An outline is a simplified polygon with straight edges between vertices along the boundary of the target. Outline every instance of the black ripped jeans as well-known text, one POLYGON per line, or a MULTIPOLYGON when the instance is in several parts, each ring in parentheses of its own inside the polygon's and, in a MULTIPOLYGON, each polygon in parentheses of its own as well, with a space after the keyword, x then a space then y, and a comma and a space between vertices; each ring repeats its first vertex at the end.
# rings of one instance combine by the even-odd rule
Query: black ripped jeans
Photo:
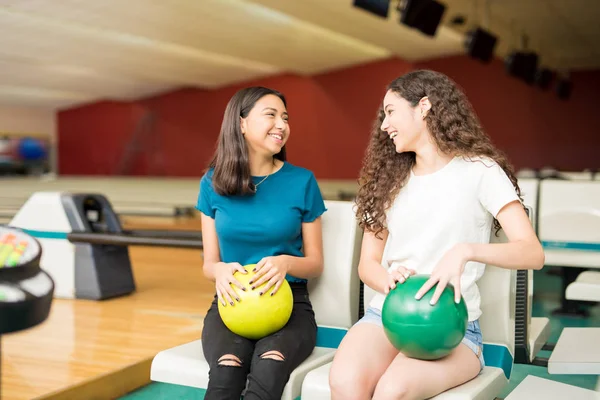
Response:
POLYGON ((239 400, 245 388, 244 400, 279 400, 292 371, 311 354, 316 344, 317 327, 313 310, 309 298, 306 283, 290 283, 294 300, 293 312, 288 322, 280 331, 259 340, 249 340, 233 333, 224 325, 218 311, 218 298, 214 300, 204 320, 202 339, 204 355, 210 367, 208 388, 204 400, 239 400), (241 366, 220 365, 219 359, 231 361, 231 357, 223 357, 227 355, 236 356, 241 362, 241 366), (277 351, 283 355, 283 360, 261 357, 265 352, 277 351))

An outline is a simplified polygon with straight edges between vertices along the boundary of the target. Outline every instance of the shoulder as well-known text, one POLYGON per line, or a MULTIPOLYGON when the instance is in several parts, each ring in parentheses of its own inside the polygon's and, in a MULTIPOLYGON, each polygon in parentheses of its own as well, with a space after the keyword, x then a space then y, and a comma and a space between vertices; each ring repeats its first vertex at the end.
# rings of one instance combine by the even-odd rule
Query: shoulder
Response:
POLYGON ((458 162, 470 168, 475 169, 479 169, 481 170, 491 168, 498 166, 497 162, 489 157, 485 156, 458 156, 457 158, 458 162))
POLYGON ((212 190, 212 183, 214 172, 214 168, 209 168, 203 175, 200 180, 200 186, 203 188, 211 188, 212 190))
POLYGON ((282 172, 284 172, 287 177, 293 177, 305 181, 309 181, 315 179, 314 173, 310 170, 306 168, 295 165, 288 162, 286 162, 282 168, 282 172))
POLYGON ((206 171, 203 175, 201 179, 203 180, 212 181, 212 178, 214 174, 214 168, 210 168, 206 170, 206 171))
POLYGON ((469 172, 472 176, 480 178, 491 173, 495 174, 503 171, 499 164, 494 160, 488 157, 484 156, 459 156, 456 160, 457 163, 461 172, 469 172))

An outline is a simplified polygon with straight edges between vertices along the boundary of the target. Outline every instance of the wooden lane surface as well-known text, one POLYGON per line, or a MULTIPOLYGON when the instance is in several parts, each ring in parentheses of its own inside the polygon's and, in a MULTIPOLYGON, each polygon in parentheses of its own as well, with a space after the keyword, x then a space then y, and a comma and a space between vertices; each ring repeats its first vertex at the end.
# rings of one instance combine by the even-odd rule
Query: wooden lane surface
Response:
MULTIPOLYGON (((12 399, 114 398, 148 383, 150 361, 158 351, 200 338, 203 317, 213 297, 214 286, 202 276, 201 250, 145 247, 131 247, 130 252, 138 292, 129 296, 99 302, 82 300, 54 300, 50 316, 44 323, 32 329, 4 336, 2 340, 2 399, 12 399)), ((198 221, 129 218, 123 225, 129 229, 200 229, 198 221)))

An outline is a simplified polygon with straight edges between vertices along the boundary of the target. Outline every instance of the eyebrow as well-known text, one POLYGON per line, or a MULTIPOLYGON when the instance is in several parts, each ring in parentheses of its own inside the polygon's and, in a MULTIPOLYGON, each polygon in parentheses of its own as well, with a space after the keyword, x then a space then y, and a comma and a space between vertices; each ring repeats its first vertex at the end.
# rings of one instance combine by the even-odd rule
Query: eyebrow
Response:
MULTIPOLYGON (((263 109, 263 111, 270 110, 276 112, 278 111, 274 108, 270 107, 267 107, 263 109)), ((287 115, 289 114, 285 111, 284 110, 283 114, 287 115)))
POLYGON ((392 104, 388 104, 384 107, 384 111, 386 111, 388 107, 392 106, 390 105, 392 104))

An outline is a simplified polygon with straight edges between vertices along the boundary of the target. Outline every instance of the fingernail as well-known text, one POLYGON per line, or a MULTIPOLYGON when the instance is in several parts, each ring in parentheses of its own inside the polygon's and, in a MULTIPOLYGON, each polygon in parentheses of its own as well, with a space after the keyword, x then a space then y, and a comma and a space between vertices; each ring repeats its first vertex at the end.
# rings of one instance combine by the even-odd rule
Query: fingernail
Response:
POLYGON ((262 296, 263 292, 259 292, 259 296, 262 296))
POLYGON ((234 304, 233 300, 232 302, 229 303, 233 306, 234 304))
POLYGON ((254 290, 256 288, 253 286, 252 285, 251 290, 254 290))
POLYGON ((432 302, 431 300, 429 304, 433 306, 434 304, 433 300, 432 302))
POLYGON ((246 291, 246 288, 244 287, 241 288, 243 289, 241 290, 246 291))
POLYGON ((236 298, 236 299, 239 303, 241 301, 240 298, 236 298))
POLYGON ((256 268, 255 267, 252 271, 252 272, 256 272, 256 268))
POLYGON ((269 295, 273 296, 275 294, 273 292, 269 295))
POLYGON ((254 282, 251 280, 250 279, 249 284, 252 284, 254 282))

